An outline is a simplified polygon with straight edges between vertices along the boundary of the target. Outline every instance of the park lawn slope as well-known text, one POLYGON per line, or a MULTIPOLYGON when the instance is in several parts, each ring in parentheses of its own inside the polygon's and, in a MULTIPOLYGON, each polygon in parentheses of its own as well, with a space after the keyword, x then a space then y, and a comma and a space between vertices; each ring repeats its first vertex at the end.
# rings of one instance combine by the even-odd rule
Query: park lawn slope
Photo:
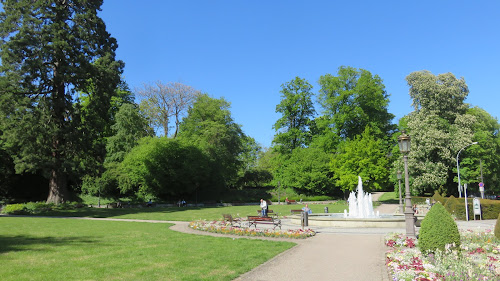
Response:
POLYGON ((295 245, 294 243, 252 239, 237 239, 195 235, 176 232, 168 229, 171 224, 159 223, 101 221, 70 219, 14 217, 0 217, 0 276, 4 280, 231 280, 295 245))

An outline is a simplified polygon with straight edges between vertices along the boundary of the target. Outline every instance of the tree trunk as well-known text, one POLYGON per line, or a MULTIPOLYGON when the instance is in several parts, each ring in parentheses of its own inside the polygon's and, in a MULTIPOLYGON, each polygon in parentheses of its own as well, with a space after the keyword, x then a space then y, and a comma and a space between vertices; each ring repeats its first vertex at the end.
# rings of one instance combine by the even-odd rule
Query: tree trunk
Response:
POLYGON ((67 188, 67 183, 66 176, 64 172, 56 171, 54 168, 51 172, 49 184, 49 193, 46 203, 54 203, 56 204, 63 203, 68 200, 69 194, 67 188))
MULTIPOLYGON (((64 131, 67 122, 65 119, 65 86, 64 82, 60 81, 55 83, 55 91, 53 95, 53 119, 55 122, 55 130, 52 141, 52 153, 53 163, 50 171, 49 188, 49 194, 47 199, 47 203, 53 203, 57 204, 62 203, 68 200, 67 177, 63 168, 63 162, 62 157, 66 142, 64 131)), ((54 79, 58 78, 58 69, 59 63, 56 63, 54 70, 54 79)))

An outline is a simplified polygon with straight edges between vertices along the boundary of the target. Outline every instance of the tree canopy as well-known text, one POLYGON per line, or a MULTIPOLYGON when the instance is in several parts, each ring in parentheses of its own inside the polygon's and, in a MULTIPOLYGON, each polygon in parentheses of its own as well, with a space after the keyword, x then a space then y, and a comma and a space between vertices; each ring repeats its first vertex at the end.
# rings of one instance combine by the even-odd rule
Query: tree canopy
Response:
POLYGON ((237 175, 242 163, 240 156, 245 150, 244 144, 245 136, 241 129, 241 126, 233 121, 230 110, 230 103, 223 98, 217 99, 211 97, 206 94, 202 94, 197 96, 192 108, 189 109, 187 117, 184 118, 180 125, 179 138, 187 140, 194 145, 198 147, 208 155, 212 162, 212 167, 214 170, 213 178, 220 178, 222 187, 228 185, 236 180, 237 175))
MULTIPOLYGON (((3 1, 3 10, 0 14, 0 57, 2 61, 0 72, 1 103, 3 138, 14 159, 17 172, 43 170, 50 180, 48 201, 57 203, 68 200, 67 184, 69 175, 78 167, 78 160, 85 149, 79 146, 86 137, 80 130, 81 115, 74 103, 76 92, 92 92, 94 97, 108 100, 118 85, 123 67, 123 63, 115 59, 116 41, 106 30, 105 24, 98 15, 103 0, 71 0, 47 2, 41 1, 19 0, 21 1, 3 1)), ((103 107, 102 112, 108 112, 109 102, 99 102, 99 107, 103 107)))
POLYGON ((281 113, 283 116, 276 121, 274 128, 277 132, 273 141, 274 147, 282 153, 290 153, 297 148, 304 147, 310 142, 311 136, 309 130, 311 120, 315 112, 312 101, 312 86, 304 79, 297 77, 295 79, 282 85, 281 96, 281 101, 276 107, 276 112, 281 113))
POLYGON ((330 121, 330 126, 337 135, 345 139, 349 138, 353 138, 357 135, 361 135, 368 124, 371 127, 374 133, 383 138, 389 137, 395 127, 391 122, 395 115, 388 112, 389 96, 386 91, 381 78, 377 75, 373 76, 369 71, 362 69, 358 69, 351 67, 341 66, 338 71, 337 76, 327 74, 320 77, 319 82, 321 88, 319 98, 326 119, 330 121))

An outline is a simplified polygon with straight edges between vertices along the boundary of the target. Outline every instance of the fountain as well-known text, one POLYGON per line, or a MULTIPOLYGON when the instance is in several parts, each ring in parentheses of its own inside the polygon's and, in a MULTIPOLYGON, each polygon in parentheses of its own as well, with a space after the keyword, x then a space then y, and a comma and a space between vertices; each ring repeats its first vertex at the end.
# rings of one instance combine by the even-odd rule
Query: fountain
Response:
MULTIPOLYGON (((357 197, 354 191, 351 192, 348 199, 349 205, 349 212, 347 217, 352 218, 366 218, 379 217, 374 215, 373 205, 372 201, 371 194, 363 192, 362 181, 360 176, 358 176, 357 197)), ((343 213, 346 214, 346 212, 343 213)))
MULTIPOLYGON (((380 215, 377 211, 376 215, 374 212, 371 194, 363 192, 361 176, 358 176, 358 181, 357 192, 352 191, 350 194, 348 199, 349 211, 344 210, 344 213, 310 214, 308 217, 309 226, 328 226, 348 228, 367 228, 371 227, 382 228, 405 228, 405 220, 403 215, 380 215)), ((291 217, 292 223, 301 224, 300 217, 301 216, 295 215, 291 217)))

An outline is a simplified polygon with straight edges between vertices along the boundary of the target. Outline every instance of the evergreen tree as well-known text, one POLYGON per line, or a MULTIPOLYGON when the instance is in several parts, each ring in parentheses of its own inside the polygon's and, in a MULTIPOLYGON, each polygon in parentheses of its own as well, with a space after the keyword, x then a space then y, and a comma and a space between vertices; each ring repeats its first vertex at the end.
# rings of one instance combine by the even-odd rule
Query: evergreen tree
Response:
MULTIPOLYGON (((17 172, 30 171, 43 171, 49 179, 49 195, 46 201, 58 203, 68 200, 68 178, 78 165, 78 161, 88 148, 83 146, 87 141, 82 129, 80 110, 74 104, 77 92, 89 92, 91 86, 97 100, 105 94, 115 90, 120 80, 123 63, 115 60, 116 40, 106 31, 105 24, 98 15, 103 0, 57 0, 53 1, 3 0, 3 10, 0 14, 0 56, 2 63, 0 69, 1 115, 3 135, 7 148, 12 152, 17 172)), ((97 103, 98 107, 108 108, 110 103, 101 101, 97 103)))

